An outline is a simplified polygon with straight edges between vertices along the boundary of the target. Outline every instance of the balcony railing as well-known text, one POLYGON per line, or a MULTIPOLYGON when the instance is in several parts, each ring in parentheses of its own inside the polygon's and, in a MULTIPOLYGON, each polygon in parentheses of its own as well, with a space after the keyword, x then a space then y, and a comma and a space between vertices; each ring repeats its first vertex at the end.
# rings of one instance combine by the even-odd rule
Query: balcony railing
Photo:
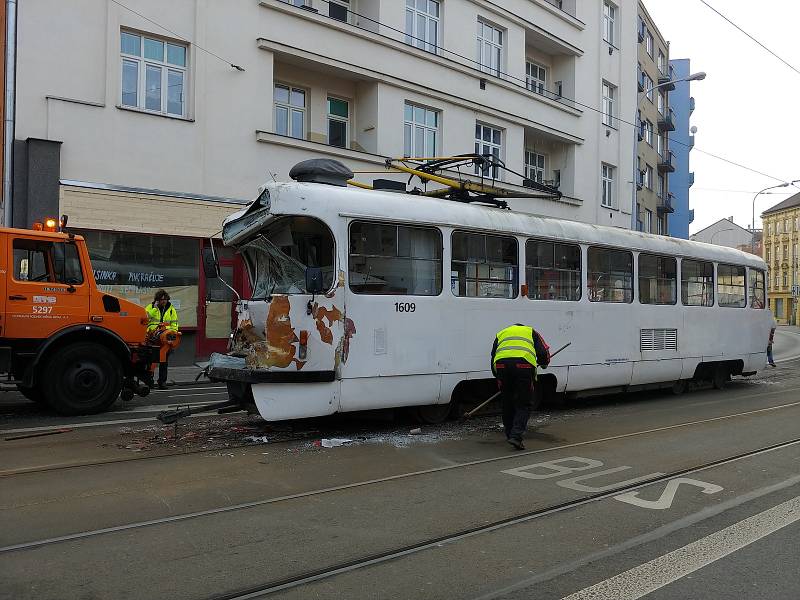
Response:
POLYGON ((674 112, 670 107, 665 114, 659 116, 658 124, 659 132, 670 131, 675 131, 675 117, 674 112))
POLYGON ((675 84, 673 81, 673 76, 674 72, 672 67, 669 67, 667 74, 659 74, 658 81, 659 85, 663 86, 662 89, 669 91, 673 91, 675 88, 675 84))
POLYGON ((657 205, 657 214, 669 214, 674 213, 673 202, 673 196, 670 192, 665 198, 660 198, 657 205))
POLYGON ((663 155, 658 158, 657 168, 659 173, 671 173, 675 171, 675 167, 673 163, 674 154, 670 150, 663 155))

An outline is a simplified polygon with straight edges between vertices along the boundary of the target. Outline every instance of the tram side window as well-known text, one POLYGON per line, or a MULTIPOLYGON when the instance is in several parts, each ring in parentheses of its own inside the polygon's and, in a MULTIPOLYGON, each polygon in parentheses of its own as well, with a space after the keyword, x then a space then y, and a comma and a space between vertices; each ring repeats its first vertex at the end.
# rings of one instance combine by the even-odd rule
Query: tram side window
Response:
POLYGON ((536 300, 555 300, 578 301, 581 297, 581 255, 580 246, 576 245, 532 240, 528 240, 526 244, 526 279, 528 286, 528 298, 536 300))
POLYGON ((719 306, 724 307, 729 307, 744 308, 746 305, 746 270, 744 266, 739 266, 720 264, 717 269, 718 277, 718 284, 719 306))
POLYGON ((588 252, 588 278, 589 300, 593 302, 628 303, 633 302, 633 257, 631 252, 597 247, 589 247, 588 252))
POLYGON ((684 259, 681 263, 681 299, 683 304, 687 306, 713 306, 714 302, 714 271, 712 262, 699 261, 684 259))
POLYGON ((437 228, 425 227, 412 227, 366 222, 353 222, 350 228, 349 259, 349 286, 354 293, 363 294, 433 296, 440 294, 442 289, 442 234, 437 228))
POLYGON ((457 231, 452 234, 451 288, 454 295, 466 297, 515 298, 517 294, 518 270, 518 250, 516 237, 509 237, 457 231))
POLYGON ((639 272, 638 276, 639 286, 639 301, 643 304, 674 305, 677 301, 677 259, 670 257, 666 257, 647 254, 639 254, 639 272))
POLYGON ((749 269, 750 287, 750 308, 761 309, 766 307, 765 294, 765 275, 764 271, 753 269, 749 269))

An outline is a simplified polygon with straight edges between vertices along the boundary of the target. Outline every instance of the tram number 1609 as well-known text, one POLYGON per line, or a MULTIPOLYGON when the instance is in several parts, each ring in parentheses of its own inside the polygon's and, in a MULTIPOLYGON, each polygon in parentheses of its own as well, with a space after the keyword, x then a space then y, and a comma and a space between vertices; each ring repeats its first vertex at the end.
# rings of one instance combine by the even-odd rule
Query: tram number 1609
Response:
POLYGON ((395 308, 396 312, 415 312, 416 307, 414 303, 394 303, 395 308))

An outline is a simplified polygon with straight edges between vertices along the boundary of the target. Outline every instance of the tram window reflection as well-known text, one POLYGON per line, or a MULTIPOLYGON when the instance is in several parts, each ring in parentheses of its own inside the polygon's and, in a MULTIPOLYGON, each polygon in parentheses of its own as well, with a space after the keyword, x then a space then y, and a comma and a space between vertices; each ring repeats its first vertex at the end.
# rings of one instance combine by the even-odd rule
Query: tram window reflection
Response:
POLYGON ((713 306, 714 302, 714 271, 712 262, 685 259, 681 261, 681 299, 683 304, 687 306, 713 306))
POLYGON ((677 262, 675 258, 644 254, 639 254, 639 272, 638 276, 639 286, 639 301, 643 304, 672 305, 677 304, 677 262))
POLYGON ((588 280, 589 300, 593 302, 628 303, 633 302, 633 254, 627 251, 595 247, 589 247, 588 252, 588 280))
POLYGON ((349 261, 349 287, 354 293, 363 294, 436 296, 442 291, 442 234, 436 227, 413 227, 365 222, 353 222, 350 228, 349 261))
POLYGON ((719 264, 717 269, 718 273, 718 284, 719 306, 726 307, 744 308, 746 304, 746 269, 742 266, 719 264))
POLYGON ((749 269, 750 287, 750 307, 757 309, 764 309, 766 305, 765 298, 765 272, 757 269, 749 269))
POLYGON ((456 231, 452 235, 451 288, 454 295, 465 297, 514 298, 517 294, 518 270, 518 259, 517 241, 514 237, 456 231))
POLYGON ((528 298, 536 300, 549 300, 578 301, 581 297, 581 257, 580 246, 576 245, 532 240, 528 240, 526 244, 526 281, 528 285, 528 298))

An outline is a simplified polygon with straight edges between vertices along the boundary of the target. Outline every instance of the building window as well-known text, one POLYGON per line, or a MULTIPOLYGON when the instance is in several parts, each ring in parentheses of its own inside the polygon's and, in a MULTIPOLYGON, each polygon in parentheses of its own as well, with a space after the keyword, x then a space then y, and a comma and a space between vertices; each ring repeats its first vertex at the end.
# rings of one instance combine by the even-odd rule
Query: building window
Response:
POLYGON ((605 1, 603 5, 603 39, 609 44, 613 46, 615 45, 615 36, 616 6, 607 1, 605 1))
POLYGON ((652 211, 648 209, 644 209, 644 231, 648 233, 652 233, 652 211))
POLYGON ((656 134, 656 146, 657 154, 661 157, 663 157, 665 148, 664 147, 665 137, 660 134, 656 134))
POLYGON ((404 111, 404 156, 413 157, 435 157, 437 153, 440 113, 435 110, 406 103, 404 111))
POLYGON ((766 247, 766 258, 765 262, 769 262, 771 254, 770 249, 769 247, 766 247))
POLYGON ((407 44, 412 45, 427 51, 434 53, 438 52, 438 46, 440 15, 440 2, 436 0, 406 0, 406 36, 405 40, 407 44))
POLYGON ((156 113, 177 116, 185 116, 186 106, 185 97, 187 70, 187 46, 128 32, 121 31, 121 70, 122 74, 121 97, 121 105, 137 108, 156 113))
POLYGON ((652 147, 653 145, 654 126, 652 122, 647 119, 644 124, 644 137, 646 142, 652 147))
POLYGON ((645 184, 648 189, 653 190, 653 177, 654 173, 653 169, 650 165, 646 165, 645 172, 645 184))
POLYGON ((589 301, 596 302, 629 303, 633 301, 633 254, 627 251, 595 247, 588 247, 588 279, 589 301))
POLYGON ((789 232, 791 231, 790 225, 790 221, 789 219, 785 219, 784 222, 784 231, 788 233, 789 232))
POLYGON ((602 186, 601 203, 602 206, 608 208, 613 208, 615 204, 615 190, 614 181, 615 169, 613 166, 602 164, 601 169, 602 186))
POLYGON ((770 237, 773 233, 773 229, 772 224, 770 221, 767 226, 768 228, 768 234, 770 237))
POLYGON ((274 88, 275 124, 275 133, 299 139, 305 139, 306 90, 281 84, 275 84, 274 88))
POLYGON ((328 0, 328 9, 329 17, 344 22, 349 22, 349 16, 350 0, 328 0))
POLYGON ((545 67, 533 62, 526 62, 526 87, 531 91, 544 95, 547 88, 546 75, 546 69, 545 67))
POLYGON ((528 240, 526 244, 526 281, 528 285, 528 298, 536 300, 549 300, 578 301, 581 297, 581 248, 577 245, 556 243, 542 241, 528 240))
POLYGON ((644 254, 639 254, 639 273, 638 277, 639 287, 639 301, 643 304, 675 305, 677 301, 677 262, 675 258, 644 254))
POLYGON ((666 98, 663 92, 658 92, 657 108, 659 113, 663 115, 665 111, 666 102, 666 98))
POLYGON ((657 229, 657 234, 660 235, 666 235, 665 219, 660 217, 657 217, 656 221, 657 229))
POLYGON ((602 124, 614 128, 615 105, 616 93, 616 87, 605 81, 602 82, 603 103, 603 109, 602 124))
MULTIPOLYGON (((475 154, 490 155, 500 161, 502 154, 502 130, 480 123, 476 123, 475 132, 475 154)), ((476 164, 475 173, 481 175, 497 179, 499 175, 499 169, 496 165, 492 166, 486 165, 482 167, 476 164)))
POLYGON ((664 176, 659 174, 657 178, 657 196, 660 198, 664 198, 665 194, 665 180, 664 176))
POLYGON ((762 309, 765 308, 765 275, 764 271, 753 269, 749 269, 750 283, 750 288, 751 292, 750 297, 750 308, 762 309))
POLYGON ((665 56, 661 50, 658 50, 657 67, 661 74, 666 74, 666 63, 665 56))
POLYGON ((327 101, 328 109, 328 144, 344 148, 349 147, 349 104, 347 101, 332 97, 328 97, 327 101))
POLYGON ((644 83, 644 89, 646 93, 646 97, 652 102, 654 97, 653 95, 655 86, 654 81, 646 74, 643 75, 644 83))
POLYGON ((501 74, 501 70, 503 51, 503 31, 484 22, 479 19, 477 22, 477 59, 481 70, 499 77, 501 74))
POLYGON ((648 55, 653 59, 654 53, 653 55, 654 49, 654 39, 652 34, 649 30, 646 33, 646 50, 648 55))
POLYGON ((746 270, 744 266, 739 266, 719 264, 717 269, 718 273, 718 302, 720 307, 729 307, 744 308, 746 305, 746 270))
POLYGON ((181 327, 196 327, 199 296, 199 263, 198 240, 176 236, 83 230, 73 231, 84 237, 91 261, 97 286, 101 292, 111 294, 142 306, 152 302, 155 291, 165 289, 171 297, 171 302, 178 312, 181 327))
POLYGON ((545 179, 546 165, 546 159, 545 155, 525 150, 525 176, 526 178, 539 183, 543 183, 545 179))
POLYGON ((681 264, 681 297, 683 305, 690 306, 713 306, 714 302, 714 268, 712 262, 699 261, 684 259, 681 264))
POLYGON ((459 231, 455 231, 452 236, 451 290, 455 296, 501 298, 513 298, 517 297, 518 267, 518 256, 517 239, 513 237, 491 235, 459 231))
POLYGON ((784 288, 787 287, 788 283, 788 276, 786 272, 784 272, 782 278, 783 276, 783 286, 784 288))

